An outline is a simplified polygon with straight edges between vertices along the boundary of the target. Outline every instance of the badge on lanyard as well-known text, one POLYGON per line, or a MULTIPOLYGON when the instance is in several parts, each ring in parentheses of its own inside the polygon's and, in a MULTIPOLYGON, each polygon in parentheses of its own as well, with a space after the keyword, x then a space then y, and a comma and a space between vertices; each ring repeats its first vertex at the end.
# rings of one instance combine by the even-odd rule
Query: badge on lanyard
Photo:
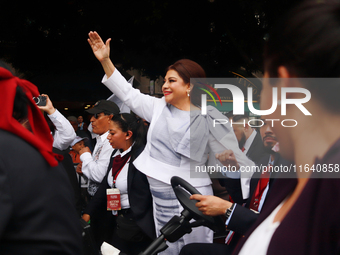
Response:
POLYGON ((107 189, 107 210, 118 211, 116 210, 121 210, 121 204, 120 193, 119 189, 115 188, 111 188, 113 189, 107 189))
MULTIPOLYGON (((120 210, 121 210, 121 204, 120 191, 117 187, 116 189, 116 181, 118 176, 122 170, 126 163, 130 158, 129 154, 125 155, 128 156, 127 160, 126 160, 122 162, 123 164, 117 166, 120 166, 120 170, 114 174, 113 175, 113 184, 111 189, 107 189, 107 210, 111 210, 113 214, 113 215, 117 215, 117 211, 120 210)), ((120 159, 120 154, 119 157, 120 159)))

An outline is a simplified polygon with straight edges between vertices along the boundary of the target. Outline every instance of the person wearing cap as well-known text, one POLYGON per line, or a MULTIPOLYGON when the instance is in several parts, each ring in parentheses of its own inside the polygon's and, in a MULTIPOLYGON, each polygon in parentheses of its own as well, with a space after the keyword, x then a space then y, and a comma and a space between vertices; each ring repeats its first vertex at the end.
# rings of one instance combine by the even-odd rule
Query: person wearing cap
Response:
POLYGON ((105 100, 100 100, 95 104, 93 108, 86 111, 93 115, 90 120, 92 128, 92 132, 96 135, 96 143, 92 155, 90 148, 86 147, 82 148, 79 152, 81 163, 77 167, 77 173, 85 175, 89 180, 88 192, 91 198, 93 197, 97 190, 102 180, 105 175, 110 159, 113 149, 109 143, 107 139, 109 132, 109 125, 110 121, 114 115, 119 113, 119 109, 117 105, 113 102, 105 100))
POLYGON ((71 155, 73 163, 76 164, 77 164, 81 163, 79 155, 79 151, 84 148, 85 148, 85 143, 83 143, 89 139, 87 137, 83 137, 77 136, 71 144, 71 149, 69 153, 71 155))

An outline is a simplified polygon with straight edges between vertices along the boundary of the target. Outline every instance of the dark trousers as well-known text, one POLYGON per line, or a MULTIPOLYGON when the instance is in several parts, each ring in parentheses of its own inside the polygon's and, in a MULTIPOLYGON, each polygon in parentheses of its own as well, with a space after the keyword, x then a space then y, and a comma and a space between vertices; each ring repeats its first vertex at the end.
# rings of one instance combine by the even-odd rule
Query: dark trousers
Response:
POLYGON ((120 238, 115 234, 114 235, 112 241, 109 243, 121 251, 120 255, 121 254, 133 255, 137 255, 142 252, 151 244, 152 240, 148 238, 149 239, 139 242, 132 242, 124 240, 120 238))
MULTIPOLYGON (((118 236, 117 232, 120 231, 119 227, 119 223, 117 223, 113 236, 113 237, 110 243, 111 244, 115 247, 121 251, 121 253, 119 254, 137 255, 142 252, 151 244, 152 240, 152 239, 145 234, 137 225, 135 222, 133 225, 136 224, 137 228, 139 228, 141 232, 139 234, 130 241, 123 239, 118 236)), ((123 217, 131 220, 133 218, 133 214, 131 210, 129 209, 123 209, 117 213, 120 215, 116 217, 123 217)))
POLYGON ((91 218, 91 227, 96 244, 96 248, 100 250, 101 245, 104 241, 108 243, 110 243, 110 241, 113 235, 116 225, 115 216, 113 216, 111 211, 104 211, 99 213, 92 215, 91 218))

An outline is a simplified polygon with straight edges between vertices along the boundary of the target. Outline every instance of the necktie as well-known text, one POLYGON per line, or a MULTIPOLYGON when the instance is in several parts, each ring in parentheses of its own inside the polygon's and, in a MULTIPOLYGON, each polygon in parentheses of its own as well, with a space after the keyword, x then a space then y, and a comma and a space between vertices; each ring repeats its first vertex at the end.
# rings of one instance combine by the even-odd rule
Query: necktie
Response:
POLYGON ((102 149, 104 144, 102 142, 102 144, 98 146, 98 148, 94 154, 93 160, 96 162, 98 161, 100 153, 101 153, 102 149))
MULTIPOLYGON (((271 168, 274 166, 271 164, 269 164, 267 168, 262 171, 261 175, 254 193, 253 194, 250 205, 250 209, 252 209, 256 211, 258 211, 259 204, 263 193, 265 189, 268 184, 270 176, 271 168)), ((227 245, 228 244, 229 245, 233 237, 234 233, 233 231, 230 231, 225 241, 227 245)), ((241 149, 244 150, 244 148, 241 149)))
POLYGON ((243 153, 245 150, 245 148, 243 146, 241 150, 243 153))
POLYGON ((267 168, 268 169, 263 169, 259 180, 254 193, 253 194, 250 205, 250 209, 252 209, 256 211, 258 211, 259 204, 263 193, 268 184, 269 181, 271 168, 273 167, 272 164, 269 164, 267 168))

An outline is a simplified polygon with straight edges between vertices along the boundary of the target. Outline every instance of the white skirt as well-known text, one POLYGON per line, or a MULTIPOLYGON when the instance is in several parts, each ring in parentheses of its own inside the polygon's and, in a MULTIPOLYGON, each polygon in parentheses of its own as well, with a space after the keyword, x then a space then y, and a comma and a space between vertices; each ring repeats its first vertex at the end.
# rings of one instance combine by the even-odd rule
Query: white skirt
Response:
MULTIPOLYGON (((183 209, 176 197, 171 185, 161 182, 153 178, 149 177, 148 178, 153 199, 155 227, 157 235, 158 237, 160 234, 160 229, 175 215, 179 216, 183 209)), ((164 251, 158 254, 165 255, 177 255, 180 251, 183 246, 190 243, 213 243, 213 231, 206 227, 197 227, 193 228, 191 233, 185 235, 177 241, 173 243, 167 242, 168 248, 164 251)), ((207 186, 199 187, 195 187, 201 194, 206 195, 214 195, 210 184, 207 186)))

